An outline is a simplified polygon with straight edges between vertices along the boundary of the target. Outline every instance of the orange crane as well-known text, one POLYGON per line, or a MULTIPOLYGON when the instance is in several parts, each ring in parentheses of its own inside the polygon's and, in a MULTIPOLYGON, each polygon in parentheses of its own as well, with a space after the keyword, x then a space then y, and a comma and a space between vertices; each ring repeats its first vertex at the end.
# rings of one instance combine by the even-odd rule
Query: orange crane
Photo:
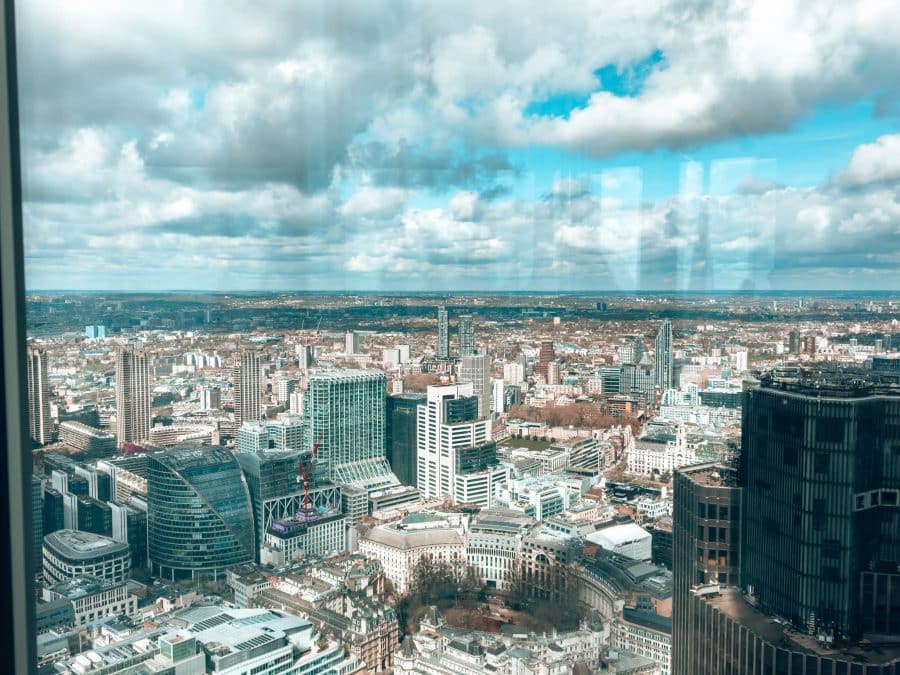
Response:
POLYGON ((298 482, 302 482, 304 487, 304 496, 301 508, 304 513, 309 513, 312 509, 310 498, 310 477, 317 454, 323 435, 320 435, 314 444, 310 455, 305 459, 301 459, 298 464, 298 482))

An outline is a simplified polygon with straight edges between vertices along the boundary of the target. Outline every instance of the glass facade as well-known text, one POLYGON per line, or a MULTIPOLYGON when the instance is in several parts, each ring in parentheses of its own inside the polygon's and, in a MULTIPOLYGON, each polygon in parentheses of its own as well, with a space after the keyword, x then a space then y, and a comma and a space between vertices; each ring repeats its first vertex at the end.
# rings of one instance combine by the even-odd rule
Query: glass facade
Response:
POLYGON ((417 407, 426 403, 426 395, 422 393, 405 393, 388 397, 386 419, 387 423, 386 442, 387 457, 392 470, 403 484, 416 487, 416 479, 417 407))
POLYGON ((825 375, 764 381, 762 386, 748 392, 743 411, 742 478, 745 494, 744 548, 752 551, 743 570, 743 585, 752 587, 762 608, 789 619, 797 626, 824 626, 853 636, 878 628, 878 632, 900 632, 900 606, 896 606, 893 621, 877 620, 888 610, 866 602, 862 576, 865 571, 881 577, 883 582, 900 583, 900 511, 897 497, 900 486, 900 398, 894 388, 840 381, 825 375))
POLYGON ((319 443, 315 466, 317 476, 326 477, 337 483, 364 484, 371 487, 380 483, 397 485, 396 477, 391 474, 385 455, 385 418, 386 374, 378 370, 347 370, 335 369, 314 372, 309 376, 308 389, 304 402, 304 413, 308 432, 306 445, 311 450, 315 443, 319 443))
POLYGON ((253 560, 255 549, 252 509, 249 489, 240 467, 230 452, 224 448, 215 446, 202 448, 178 448, 149 457, 148 494, 148 536, 150 568, 161 576, 177 577, 186 573, 216 573, 226 568, 253 560))

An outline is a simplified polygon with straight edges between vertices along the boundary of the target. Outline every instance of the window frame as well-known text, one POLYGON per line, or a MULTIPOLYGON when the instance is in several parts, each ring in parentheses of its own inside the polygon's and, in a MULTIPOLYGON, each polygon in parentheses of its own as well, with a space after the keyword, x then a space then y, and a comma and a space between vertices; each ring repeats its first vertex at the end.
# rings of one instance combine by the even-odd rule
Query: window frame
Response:
POLYGON ((12 673, 34 673, 36 665, 36 647, 34 621, 33 572, 34 568, 30 495, 31 458, 27 419, 25 367, 25 294, 18 103, 14 0, 1 0, 0 10, 0 74, 4 79, 0 91, 0 319, 0 442, 4 451, 0 453, 0 464, 5 483, 5 508, 0 520, 0 544, 5 550, 0 553, 0 617, 9 628, 12 638, 0 657, 0 671, 12 673))

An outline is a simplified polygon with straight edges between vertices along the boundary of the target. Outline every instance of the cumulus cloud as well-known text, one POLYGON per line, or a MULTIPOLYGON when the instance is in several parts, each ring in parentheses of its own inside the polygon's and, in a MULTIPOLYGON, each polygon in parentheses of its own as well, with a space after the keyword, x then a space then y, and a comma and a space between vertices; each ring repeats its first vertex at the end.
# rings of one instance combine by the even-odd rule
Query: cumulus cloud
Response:
POLYGON ((201 0, 78 4, 36 0, 19 6, 18 26, 24 186, 29 284, 45 287, 129 284, 147 260, 157 274, 147 284, 208 287, 358 287, 362 283, 458 287, 462 284, 549 288, 577 284, 704 286, 812 284, 843 266, 855 266, 870 284, 896 285, 900 135, 887 135, 858 147, 844 168, 819 187, 798 189, 748 172, 727 194, 705 188, 699 167, 687 168, 681 196, 645 198, 642 168, 614 166, 620 154, 702 146, 711 142, 787 130, 822 103, 872 101, 877 110, 891 110, 899 93, 894 64, 900 59, 900 16, 890 3, 686 3, 673 0, 588 6, 578 3, 400 3, 383 0, 274 3, 265 11, 201 0), (553 179, 542 164, 548 156, 604 162, 598 179, 562 167, 553 179))
POLYGON ((856 148, 846 169, 837 173, 835 177, 836 183, 847 186, 857 186, 881 182, 897 182, 900 178, 900 134, 893 134, 880 137, 873 143, 862 145, 856 148))

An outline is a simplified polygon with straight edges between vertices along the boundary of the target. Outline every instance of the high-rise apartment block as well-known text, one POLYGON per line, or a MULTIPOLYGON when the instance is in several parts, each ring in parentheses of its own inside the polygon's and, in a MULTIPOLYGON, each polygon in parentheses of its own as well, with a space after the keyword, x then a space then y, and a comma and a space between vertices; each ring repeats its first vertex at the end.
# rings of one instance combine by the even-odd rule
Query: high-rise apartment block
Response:
POLYGON ((555 353, 553 340, 542 340, 540 346, 538 361, 534 368, 535 372, 543 376, 546 380, 548 373, 548 369, 549 363, 555 360, 555 353))
POLYGON ((437 322, 438 336, 437 358, 441 360, 445 360, 449 359, 449 316, 446 307, 440 306, 438 309, 438 318, 437 322))
POLYGON ((795 330, 790 330, 788 337, 788 350, 790 354, 795 355, 799 355, 801 348, 801 340, 799 331, 795 330))
POLYGON ((643 335, 628 335, 623 337, 623 341, 619 348, 618 356, 620 364, 638 364, 643 356, 643 335))
POLYGON ((312 367, 315 363, 315 347, 312 345, 297 344, 296 347, 296 352, 298 356, 298 364, 301 369, 306 370, 312 367))
POLYGON ((669 320, 665 318, 657 335, 655 343, 656 373, 656 385, 660 392, 664 392, 676 385, 674 376, 673 330, 669 320))
POLYGON ((741 468, 705 464, 679 470, 675 479, 674 558, 674 674, 855 673, 863 675, 894 675, 900 671, 900 464, 900 394, 894 385, 882 384, 865 372, 814 371, 791 368, 763 375, 758 386, 744 393, 741 468))
POLYGON ((50 409, 50 392, 47 351, 41 348, 33 347, 28 349, 27 356, 27 385, 29 416, 29 425, 30 437, 37 443, 42 445, 51 442, 53 434, 53 424, 50 409))
POLYGON ((116 354, 116 384, 115 388, 116 408, 116 435, 118 444, 136 443, 149 438, 152 418, 152 402, 151 383, 152 375, 151 358, 146 352, 131 345, 118 347, 116 354))
POLYGON ((233 372, 234 386, 234 404, 235 424, 239 429, 243 422, 258 420, 262 413, 261 391, 262 385, 259 353, 255 350, 249 349, 243 349, 236 356, 236 361, 233 372))
POLYGON ((474 354, 476 350, 474 328, 474 317, 471 315, 463 315, 459 316, 458 331, 459 340, 458 351, 460 357, 468 355, 474 354))
POLYGON ((299 380, 297 379, 283 375, 278 378, 276 388, 276 396, 279 404, 289 404, 290 396, 299 384, 299 380))

